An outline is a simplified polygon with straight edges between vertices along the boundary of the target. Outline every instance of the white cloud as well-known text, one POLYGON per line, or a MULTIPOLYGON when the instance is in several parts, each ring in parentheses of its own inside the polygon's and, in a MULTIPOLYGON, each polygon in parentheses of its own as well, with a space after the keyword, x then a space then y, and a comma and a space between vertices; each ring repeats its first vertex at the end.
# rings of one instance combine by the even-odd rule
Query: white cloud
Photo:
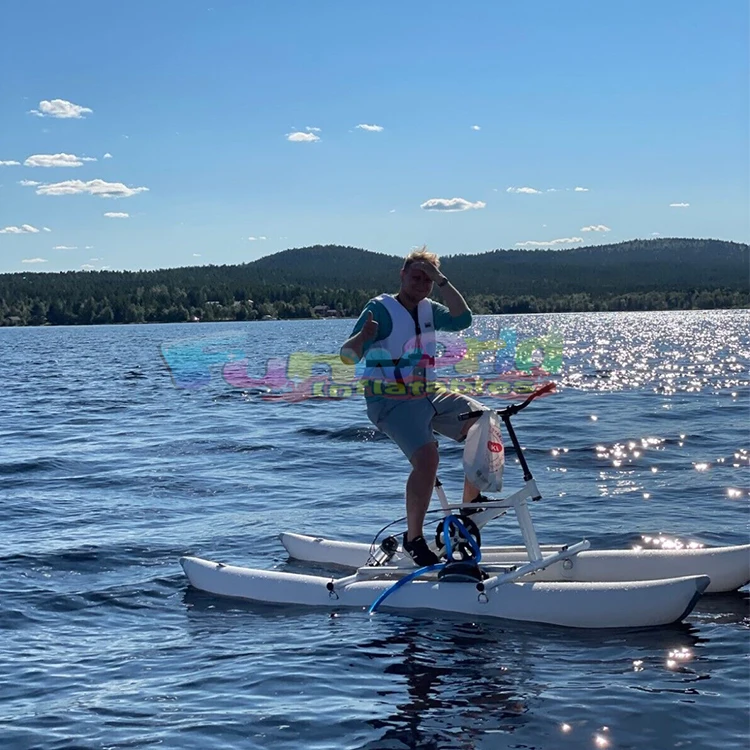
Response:
POLYGON ((249 239, 247 240, 252 241, 266 240, 267 238, 266 236, 262 236, 254 237, 256 236, 251 236, 247 238, 249 239))
POLYGON ((96 257, 94 258, 90 258, 90 261, 93 262, 99 262, 103 260, 102 258, 96 257))
POLYGON ((111 218, 124 219, 129 218, 129 213, 123 212, 105 212, 103 217, 111 218))
POLYGON ((193 257, 201 257, 201 254, 199 253, 193 253, 193 257))
POLYGON ((45 263, 48 261, 45 259, 41 258, 37 257, 37 258, 24 259, 23 258, 22 263, 27 263, 31 264, 38 263, 45 263))
POLYGON ((318 136, 313 133, 296 131, 291 133, 287 134, 287 140, 293 142, 314 142, 320 140, 319 136, 318 136))
POLYGON ((25 224, 18 226, 10 226, 0 229, 0 234, 25 234, 38 233, 40 230, 31 225, 25 224))
POLYGON ((540 194, 542 191, 529 187, 510 187, 505 191, 509 193, 522 194, 540 194))
POLYGON ((355 128, 360 129, 367 131, 374 132, 380 132, 384 130, 383 126, 366 124, 359 124, 355 128))
POLYGON ((432 198, 420 205, 420 208, 427 210, 450 211, 462 211, 472 209, 480 209, 485 207, 486 203, 482 201, 477 201, 473 203, 462 198, 454 198, 450 199, 438 198, 432 198))
POLYGON ((84 249, 87 250, 94 249, 94 246, 85 246, 84 249))
POLYGON ((306 129, 309 132, 321 132, 321 128, 317 127, 315 127, 307 126, 306 129))
POLYGON ((388 212, 391 213, 395 213, 396 211, 396 209, 392 209, 388 212))
POLYGON ((48 227, 43 227, 43 231, 47 232, 51 232, 52 230, 48 227))
POLYGON ((97 178, 86 182, 75 180, 70 180, 62 182, 42 185, 37 188, 36 193, 40 195, 66 195, 87 193, 105 198, 119 198, 130 197, 139 193, 148 191, 148 187, 139 187, 131 188, 122 183, 110 183, 97 178))
POLYGON ((472 125, 471 128, 472 130, 477 131, 481 130, 481 127, 478 125, 472 125))
POLYGON ((604 225, 589 225, 591 226, 582 227, 580 231, 587 232, 607 232, 611 231, 610 228, 604 225))
POLYGON ((46 116, 63 119, 82 119, 83 115, 93 113, 92 109, 78 105, 62 99, 55 99, 50 101, 46 100, 40 101, 38 110, 32 110, 29 112, 40 117, 46 116))
POLYGON ((86 271, 90 271, 95 269, 95 266, 94 266, 90 264, 84 264, 81 266, 81 270, 86 271))
POLYGON ((560 238, 549 241, 528 241, 515 243, 515 246, 520 247, 546 247, 583 242, 583 238, 577 237, 573 237, 571 238, 560 238))
POLYGON ((558 192, 558 189, 554 188, 550 188, 545 192, 558 192))
POLYGON ((109 159, 113 158, 111 153, 108 152, 104 154, 102 158, 105 159, 109 159))
POLYGON ((689 203, 682 202, 680 203, 673 203, 669 204, 671 208, 672 207, 677 207, 681 208, 685 207, 689 207, 689 203))
POLYGON ((0 160, 0 166, 20 166, 20 162, 12 160, 0 160))
POLYGON ((18 184, 22 186, 37 186, 41 184, 40 182, 32 180, 28 180, 24 179, 19 181, 18 184))
POLYGON ((70 250, 74 250, 78 249, 77 246, 56 245, 51 248, 54 250, 59 250, 63 251, 70 250))
POLYGON ((60 153, 58 154, 39 154, 28 157, 24 162, 24 166, 31 167, 43 167, 47 168, 54 167, 80 167, 85 162, 97 161, 92 157, 79 157, 72 154, 60 153))
POLYGON ((588 192, 589 190, 588 188, 582 187, 575 187, 574 190, 576 192, 588 192))
POLYGON ((661 233, 657 232, 653 232, 652 231, 651 236, 661 236, 661 233))

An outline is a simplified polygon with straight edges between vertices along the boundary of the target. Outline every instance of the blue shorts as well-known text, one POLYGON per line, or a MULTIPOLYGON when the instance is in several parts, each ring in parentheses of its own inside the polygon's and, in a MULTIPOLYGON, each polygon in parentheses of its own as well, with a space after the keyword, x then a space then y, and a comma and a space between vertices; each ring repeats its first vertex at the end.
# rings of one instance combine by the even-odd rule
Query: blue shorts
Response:
POLYGON ((379 398, 368 401, 367 411, 370 421, 381 431, 389 436, 410 460, 416 450, 428 443, 435 442, 434 432, 457 441, 462 441, 465 437, 464 431, 472 422, 458 420, 459 415, 471 411, 483 410, 487 408, 479 402, 464 395, 446 392, 436 394, 429 394, 420 398, 405 399, 379 398))

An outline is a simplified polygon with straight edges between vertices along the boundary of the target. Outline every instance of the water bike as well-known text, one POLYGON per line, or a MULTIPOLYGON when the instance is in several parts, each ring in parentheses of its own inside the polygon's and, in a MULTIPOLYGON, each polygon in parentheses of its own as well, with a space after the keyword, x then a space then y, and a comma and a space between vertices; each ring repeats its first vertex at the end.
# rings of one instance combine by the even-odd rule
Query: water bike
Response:
POLYGON ((501 420, 513 445, 524 476, 524 487, 506 498, 487 502, 480 507, 450 505, 439 479, 435 487, 442 513, 431 547, 446 561, 418 569, 394 535, 369 544, 337 541, 285 532, 279 537, 292 558, 355 570, 339 578, 239 567, 193 557, 184 557, 179 561, 193 587, 220 596, 268 603, 376 610, 421 611, 534 622, 581 628, 615 628, 661 626, 685 619, 703 592, 733 590, 750 581, 750 545, 709 549, 667 550, 591 550, 588 539, 568 545, 539 545, 528 506, 542 498, 511 424, 511 418, 553 387, 552 383, 532 393, 524 402, 500 410, 464 414, 465 419, 480 416, 469 432, 466 444, 481 448, 474 453, 486 461, 471 480, 488 487, 486 476, 502 453, 495 438, 487 442, 487 451, 482 452, 486 430, 497 429, 501 420), (481 530, 488 522, 512 510, 519 525, 524 545, 513 547, 481 547, 481 530))

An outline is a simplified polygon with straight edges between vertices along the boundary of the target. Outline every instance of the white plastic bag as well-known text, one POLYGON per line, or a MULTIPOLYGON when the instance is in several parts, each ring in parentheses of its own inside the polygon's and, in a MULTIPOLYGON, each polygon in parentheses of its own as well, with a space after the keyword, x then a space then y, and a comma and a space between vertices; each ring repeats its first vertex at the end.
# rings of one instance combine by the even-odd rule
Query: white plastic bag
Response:
POLYGON ((499 492, 502 487, 502 479, 504 467, 504 450, 500 428, 501 421, 497 414, 494 410, 486 410, 476 421, 469 431, 464 445, 463 458, 463 467, 467 478, 481 490, 493 493, 499 492))

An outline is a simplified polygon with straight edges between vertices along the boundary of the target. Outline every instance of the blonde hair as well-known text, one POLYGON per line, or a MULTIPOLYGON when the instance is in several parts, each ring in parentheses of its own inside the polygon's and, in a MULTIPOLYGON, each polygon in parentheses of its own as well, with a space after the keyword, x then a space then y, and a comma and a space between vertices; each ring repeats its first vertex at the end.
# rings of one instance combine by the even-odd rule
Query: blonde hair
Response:
POLYGON ((403 266, 404 271, 414 262, 419 261, 427 262, 433 265, 438 270, 440 266, 440 261, 437 254, 428 251, 426 245, 423 245, 422 247, 409 253, 406 257, 403 266))

